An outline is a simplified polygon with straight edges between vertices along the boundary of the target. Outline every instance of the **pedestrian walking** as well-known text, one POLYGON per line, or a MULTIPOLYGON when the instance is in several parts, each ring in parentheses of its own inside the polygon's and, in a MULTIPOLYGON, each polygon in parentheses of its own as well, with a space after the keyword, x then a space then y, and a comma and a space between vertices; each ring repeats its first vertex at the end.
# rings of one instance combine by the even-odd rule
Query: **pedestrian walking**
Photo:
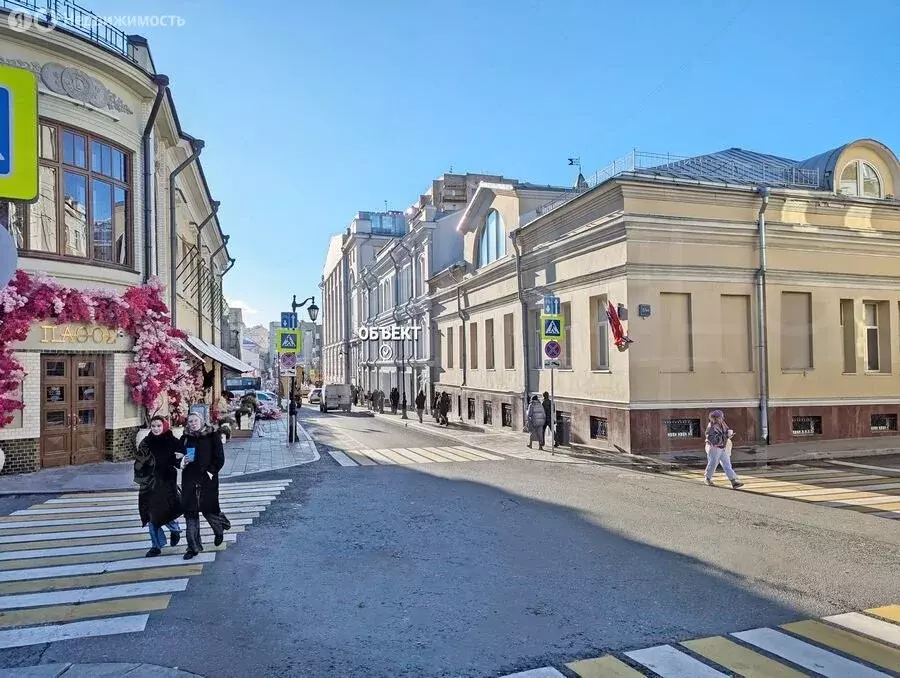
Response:
POLYGON ((391 410, 392 414, 397 414, 400 398, 399 390, 395 386, 390 393, 390 398, 391 410))
POLYGON ((445 427, 449 426, 449 416, 448 418, 451 403, 449 394, 445 391, 441 393, 439 404, 439 423, 445 427))
POLYGON ((166 540, 163 525, 170 531, 169 544, 174 547, 180 542, 181 529, 177 519, 182 514, 180 497, 177 482, 177 469, 179 462, 175 454, 181 450, 181 443, 169 429, 167 420, 160 416, 154 416, 150 423, 150 433, 141 441, 135 454, 134 469, 134 482, 139 486, 138 505, 142 526, 147 526, 151 541, 151 547, 145 555, 149 557, 159 556, 166 545, 166 540))
POLYGON ((426 399, 426 394, 425 396, 424 390, 420 389, 415 399, 415 404, 417 416, 420 423, 423 423, 423 417, 426 399))
POLYGON ((539 449, 544 450, 544 428, 546 421, 545 411, 537 395, 534 395, 528 408, 526 417, 530 432, 528 447, 532 449, 534 440, 539 443, 539 449))
MULTIPOLYGON (((546 434, 549 429, 551 429, 552 413, 552 403, 549 392, 543 392, 543 399, 542 404, 545 415, 545 421, 544 428, 542 432, 542 438, 546 443, 546 434)), ((555 440, 551 440, 551 445, 555 446, 556 442, 555 440)))
POLYGON ((219 481, 218 474, 225 463, 223 447, 220 434, 211 427, 205 425, 199 414, 193 412, 188 416, 187 425, 182 441, 185 456, 182 460, 182 508, 185 515, 188 547, 183 559, 188 560, 196 556, 203 548, 200 530, 199 515, 201 512, 214 532, 214 544, 219 547, 224 539, 224 531, 231 529, 231 523, 221 511, 219 503, 219 481))
POLYGON ((706 430, 706 444, 707 464, 705 474, 705 481, 707 485, 714 486, 712 478, 720 463, 733 488, 737 489, 743 486, 732 467, 730 457, 731 447, 734 431, 728 427, 725 421, 724 414, 721 410, 713 410, 709 416, 709 420, 706 430))

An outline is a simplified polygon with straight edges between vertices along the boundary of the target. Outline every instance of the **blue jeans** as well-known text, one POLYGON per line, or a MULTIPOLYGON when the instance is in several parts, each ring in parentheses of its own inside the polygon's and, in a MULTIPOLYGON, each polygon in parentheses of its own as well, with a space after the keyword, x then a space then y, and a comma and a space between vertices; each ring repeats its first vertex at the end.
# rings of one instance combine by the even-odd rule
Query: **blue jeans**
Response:
MULTIPOLYGON (((161 549, 168 545, 165 534, 162 527, 158 527, 151 523, 148 523, 148 529, 153 547, 161 549)), ((172 532, 180 532, 181 530, 177 520, 169 523, 164 526, 172 532)))

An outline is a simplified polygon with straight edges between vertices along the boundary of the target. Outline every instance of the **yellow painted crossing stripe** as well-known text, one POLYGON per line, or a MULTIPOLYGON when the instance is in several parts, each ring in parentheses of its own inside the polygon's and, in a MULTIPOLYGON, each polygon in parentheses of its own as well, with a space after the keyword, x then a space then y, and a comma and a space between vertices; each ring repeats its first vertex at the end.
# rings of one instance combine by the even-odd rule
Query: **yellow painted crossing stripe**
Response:
POLYGON ((437 463, 448 463, 453 460, 441 456, 432 452, 430 448, 416 448, 417 452, 421 455, 428 458, 431 461, 437 463))
POLYGON ((613 656, 608 655, 603 657, 578 661, 566 664, 568 668, 582 678, 643 678, 644 675, 613 656))
POLYGON ((780 627, 790 632, 810 639, 819 644, 858 658, 878 666, 894 671, 900 671, 900 649, 896 649, 865 637, 812 620, 808 620, 784 625, 780 627))
POLYGON ((0 583, 0 596, 14 594, 55 591, 78 588, 88 588, 100 586, 193 576, 201 574, 204 566, 200 564, 113 572, 94 575, 85 575, 0 583))
POLYGON ((389 450, 408 459, 414 463, 431 463, 430 459, 415 452, 408 448, 392 448, 389 450))
MULTIPOLYGON (((0 561, 0 570, 4 571, 22 569, 28 569, 64 565, 102 562, 135 559, 135 550, 93 553, 62 556, 54 556, 4 561, 0 561)), ((184 554, 186 548, 183 544, 172 548, 167 546, 166 555, 184 554)), ((217 551, 224 551, 229 542, 225 542, 218 548, 204 541, 204 552, 217 551)))
POLYGON ((41 608, 4 611, 0 613, 0 628, 8 628, 58 622, 65 622, 98 617, 162 610, 168 606, 172 595, 161 595, 119 599, 90 603, 67 605, 60 605, 41 608))
POLYGON ((450 448, 436 447, 427 447, 425 449, 450 461, 467 461, 467 459, 450 448))
POLYGON ((686 648, 745 678, 804 678, 807 674, 801 673, 787 666, 723 637, 710 637, 680 643, 686 648))
POLYGON ((352 460, 357 462, 357 464, 367 466, 378 465, 378 463, 363 454, 359 452, 353 451, 344 451, 345 454, 349 456, 352 460))
POLYGON ((374 461, 379 465, 393 465, 397 463, 390 458, 373 449, 365 449, 359 451, 359 454, 365 455, 374 461))
POLYGON ((461 446, 452 446, 452 451, 468 460, 473 461, 484 461, 486 458, 479 456, 472 451, 465 447, 461 446))
MULTIPOLYGON (((63 525, 52 525, 10 528, 4 529, 0 525, 0 536, 33 535, 47 533, 79 532, 87 530, 101 530, 105 528, 117 529, 122 528, 141 528, 147 530, 141 524, 140 519, 128 516, 120 520, 110 520, 99 523, 88 523, 72 521, 73 524, 63 525)), ((251 512, 249 513, 236 513, 231 521, 246 519, 254 519, 259 517, 260 512, 251 512)), ((180 517, 179 522, 184 523, 180 517)))
POLYGON ((900 623, 900 605, 891 605, 887 606, 865 610, 868 613, 883 618, 896 623, 900 623))

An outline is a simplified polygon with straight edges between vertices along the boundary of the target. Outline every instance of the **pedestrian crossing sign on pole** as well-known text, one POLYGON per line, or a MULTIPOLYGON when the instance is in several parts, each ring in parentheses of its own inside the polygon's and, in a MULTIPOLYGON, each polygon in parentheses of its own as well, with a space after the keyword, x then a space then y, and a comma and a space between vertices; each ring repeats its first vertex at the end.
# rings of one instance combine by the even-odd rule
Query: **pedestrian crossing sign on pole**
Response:
POLYGON ((565 333, 563 317, 560 315, 541 315, 541 339, 544 341, 553 340, 561 342, 564 340, 565 333))
POLYGON ((298 353, 302 351, 302 333, 298 330, 293 330, 279 329, 276 334, 276 344, 278 353, 298 353))
POLYGON ((25 69, 0 64, 0 199, 34 202, 38 196, 38 86, 35 74, 25 69))

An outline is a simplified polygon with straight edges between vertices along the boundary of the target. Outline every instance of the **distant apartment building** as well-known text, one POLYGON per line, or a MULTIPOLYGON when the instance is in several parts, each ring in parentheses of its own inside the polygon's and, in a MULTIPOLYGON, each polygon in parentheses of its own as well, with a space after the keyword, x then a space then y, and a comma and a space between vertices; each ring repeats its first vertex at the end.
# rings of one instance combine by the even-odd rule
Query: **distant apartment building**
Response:
POLYGON ((558 421, 578 442, 642 453, 702 448, 704 424, 711 409, 723 408, 741 443, 805 441, 898 434, 900 407, 900 200, 900 164, 889 147, 865 138, 800 161, 733 148, 689 159, 635 152, 592 178, 581 188, 534 208, 516 186, 482 184, 457 224, 464 241, 463 261, 433 276, 429 284, 435 322, 436 389, 451 392, 456 417, 486 427, 521 429, 526 398, 550 389, 550 370, 544 369, 539 321, 543 296, 559 296, 565 329, 561 365, 554 377, 558 421), (633 343, 618 351, 607 314, 610 305, 633 343))

